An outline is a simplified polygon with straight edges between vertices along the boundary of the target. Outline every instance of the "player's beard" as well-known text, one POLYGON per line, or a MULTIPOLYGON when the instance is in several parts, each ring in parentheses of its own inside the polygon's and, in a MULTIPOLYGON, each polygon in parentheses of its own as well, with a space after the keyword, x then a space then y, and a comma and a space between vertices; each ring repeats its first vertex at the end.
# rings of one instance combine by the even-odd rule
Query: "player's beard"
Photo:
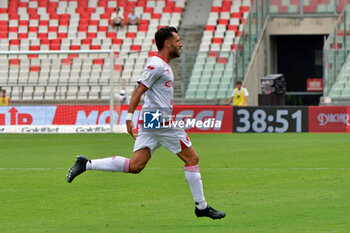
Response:
POLYGON ((180 53, 179 49, 177 49, 173 44, 171 47, 171 51, 170 49, 169 53, 172 58, 175 58, 180 57, 180 53))

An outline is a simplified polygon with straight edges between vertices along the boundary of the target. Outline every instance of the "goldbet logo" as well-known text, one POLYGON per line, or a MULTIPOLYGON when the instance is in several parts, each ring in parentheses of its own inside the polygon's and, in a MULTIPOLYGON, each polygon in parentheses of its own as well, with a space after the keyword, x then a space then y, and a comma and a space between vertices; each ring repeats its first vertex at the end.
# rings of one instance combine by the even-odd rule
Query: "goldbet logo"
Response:
POLYGON ((349 121, 350 117, 349 114, 345 113, 328 113, 330 114, 320 113, 317 118, 320 126, 325 126, 330 123, 339 123, 344 124, 348 126, 350 125, 349 121))

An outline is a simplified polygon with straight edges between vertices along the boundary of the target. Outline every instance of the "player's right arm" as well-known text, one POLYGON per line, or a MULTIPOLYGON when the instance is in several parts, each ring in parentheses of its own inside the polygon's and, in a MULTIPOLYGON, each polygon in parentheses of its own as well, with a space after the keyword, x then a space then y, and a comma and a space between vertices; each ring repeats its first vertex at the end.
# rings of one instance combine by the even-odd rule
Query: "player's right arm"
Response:
MULTIPOLYGON (((141 97, 148 89, 146 86, 141 83, 140 82, 134 91, 131 97, 129 106, 128 110, 128 114, 133 114, 140 101, 141 97)), ((127 119, 126 122, 127 130, 130 135, 135 139, 136 139, 137 134, 134 128, 134 125, 132 119, 130 120, 127 119)))
POLYGON ((231 98, 226 102, 226 105, 230 104, 233 98, 233 96, 229 97, 231 98))

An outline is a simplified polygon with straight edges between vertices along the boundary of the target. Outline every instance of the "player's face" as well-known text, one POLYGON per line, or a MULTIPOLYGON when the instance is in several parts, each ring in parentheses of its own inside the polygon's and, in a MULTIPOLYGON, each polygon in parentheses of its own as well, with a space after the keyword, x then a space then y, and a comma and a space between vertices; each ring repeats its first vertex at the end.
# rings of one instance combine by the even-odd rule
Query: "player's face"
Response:
POLYGON ((169 51, 170 55, 172 58, 176 58, 180 56, 181 50, 181 48, 183 45, 180 40, 178 33, 173 33, 173 38, 169 40, 170 42, 170 47, 169 51))
POLYGON ((237 84, 236 87, 240 90, 242 86, 241 84, 237 84))

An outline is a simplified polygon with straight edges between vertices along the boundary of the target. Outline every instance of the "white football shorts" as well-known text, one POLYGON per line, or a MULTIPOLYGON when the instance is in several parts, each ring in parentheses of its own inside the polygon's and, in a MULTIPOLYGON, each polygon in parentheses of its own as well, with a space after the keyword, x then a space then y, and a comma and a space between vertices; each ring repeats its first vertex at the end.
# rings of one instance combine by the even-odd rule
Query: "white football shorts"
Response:
POLYGON ((138 133, 134 146, 133 153, 141 149, 148 147, 152 155, 155 150, 161 146, 163 146, 172 153, 177 154, 182 151, 183 148, 190 147, 192 144, 187 134, 184 129, 178 128, 172 128, 148 129, 143 129, 142 124, 139 124, 138 133))

